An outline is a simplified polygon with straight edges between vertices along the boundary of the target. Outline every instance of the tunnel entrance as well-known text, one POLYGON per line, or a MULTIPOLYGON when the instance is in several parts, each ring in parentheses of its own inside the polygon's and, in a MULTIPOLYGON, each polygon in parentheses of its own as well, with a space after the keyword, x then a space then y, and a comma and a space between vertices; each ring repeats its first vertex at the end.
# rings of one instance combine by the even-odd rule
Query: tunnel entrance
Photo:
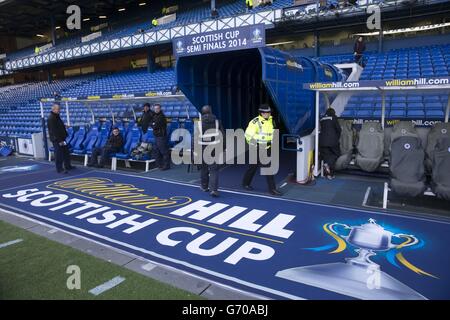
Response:
POLYGON ((237 51, 189 57, 183 57, 178 60, 177 65, 178 86, 192 103, 199 109, 206 104, 210 104, 214 112, 222 122, 225 128, 245 128, 249 121, 257 115, 259 105, 263 103, 269 104, 273 111, 273 116, 280 128, 286 130, 283 122, 262 80, 262 67, 261 56, 256 49, 237 51))
POLYGON ((315 104, 314 92, 303 88, 304 83, 319 81, 336 81, 340 79, 340 74, 333 66, 322 64, 312 59, 305 57, 295 57, 286 52, 267 47, 255 49, 249 49, 210 54, 179 57, 177 61, 176 71, 177 79, 177 85, 190 101, 199 109, 206 104, 210 104, 214 112, 222 121, 225 128, 245 128, 249 121, 257 115, 259 104, 267 103, 273 108, 273 116, 282 134, 286 132, 293 134, 305 135, 311 133, 314 128, 315 104))

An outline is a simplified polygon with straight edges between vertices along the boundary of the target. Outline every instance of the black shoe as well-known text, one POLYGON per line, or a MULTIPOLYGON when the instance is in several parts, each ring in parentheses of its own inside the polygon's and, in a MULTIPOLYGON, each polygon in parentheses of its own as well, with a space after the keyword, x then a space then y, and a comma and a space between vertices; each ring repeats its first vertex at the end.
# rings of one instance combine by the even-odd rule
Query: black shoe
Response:
POLYGON ((210 195, 213 197, 218 197, 219 195, 220 194, 216 191, 211 191, 210 195))
POLYGON ((253 191, 254 190, 252 186, 248 185, 243 185, 243 188, 248 191, 253 191))
POLYGON ((281 196, 282 194, 279 190, 275 189, 273 189, 269 191, 270 194, 276 196, 281 196))
POLYGON ((200 187, 202 188, 200 189, 204 192, 209 192, 210 191, 209 188, 200 187))
POLYGON ((72 165, 68 167, 67 166, 66 170, 71 170, 76 169, 76 166, 72 166, 72 165))
POLYGON ((101 169, 105 166, 103 165, 97 164, 99 165, 94 165, 94 167, 101 169))

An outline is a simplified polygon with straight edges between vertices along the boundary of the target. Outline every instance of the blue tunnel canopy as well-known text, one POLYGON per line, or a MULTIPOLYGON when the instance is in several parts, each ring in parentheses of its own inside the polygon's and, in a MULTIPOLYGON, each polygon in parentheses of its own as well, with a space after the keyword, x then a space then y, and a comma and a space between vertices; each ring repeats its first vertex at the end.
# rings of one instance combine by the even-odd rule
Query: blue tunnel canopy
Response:
POLYGON ((269 103, 275 111, 274 116, 282 121, 282 125, 289 133, 304 135, 309 133, 314 129, 315 103, 315 95, 313 91, 303 89, 303 84, 318 81, 337 81, 342 79, 342 73, 332 65, 323 64, 308 57, 296 57, 276 49, 265 48, 242 50, 205 55, 187 56, 178 59, 176 69, 177 85, 190 101, 199 109, 206 104, 211 105, 215 114, 222 120, 225 128, 244 128, 251 119, 257 115, 258 106, 262 103, 269 103))

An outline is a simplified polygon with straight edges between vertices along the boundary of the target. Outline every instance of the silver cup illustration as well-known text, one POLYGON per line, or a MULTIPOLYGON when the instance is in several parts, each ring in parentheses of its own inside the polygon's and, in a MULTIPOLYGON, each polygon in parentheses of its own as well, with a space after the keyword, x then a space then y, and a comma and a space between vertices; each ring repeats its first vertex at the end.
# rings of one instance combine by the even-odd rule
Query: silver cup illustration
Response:
POLYGON ((278 271, 275 276, 282 278, 332 291, 353 297, 363 299, 426 299, 425 297, 379 269, 381 267, 369 258, 375 256, 377 252, 388 251, 400 245, 393 243, 393 237, 403 241, 401 247, 413 246, 419 241, 415 236, 404 234, 395 234, 378 225, 375 220, 369 218, 369 222, 359 226, 350 226, 339 223, 329 224, 329 230, 356 248, 357 257, 346 258, 346 262, 332 263, 299 267, 278 271), (344 234, 340 234, 337 229, 342 229, 344 234), (376 285, 372 285, 374 281, 376 285))

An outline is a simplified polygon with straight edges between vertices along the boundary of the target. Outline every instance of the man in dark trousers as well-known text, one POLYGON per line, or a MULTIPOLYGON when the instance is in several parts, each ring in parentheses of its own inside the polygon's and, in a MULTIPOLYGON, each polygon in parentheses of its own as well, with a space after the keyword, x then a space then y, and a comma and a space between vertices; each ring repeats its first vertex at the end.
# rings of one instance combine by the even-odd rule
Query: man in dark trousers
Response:
MULTIPOLYGON (((202 107, 200 121, 197 122, 198 128, 198 144, 202 146, 202 154, 203 156, 201 166, 201 189, 206 192, 210 191, 210 195, 214 197, 219 197, 218 188, 218 182, 219 178, 218 173, 220 164, 219 157, 224 155, 216 154, 216 148, 207 154, 213 157, 214 161, 205 162, 203 151, 209 146, 213 146, 219 144, 223 141, 223 128, 220 122, 212 112, 211 106, 206 105, 202 107)), ((220 153, 224 150, 221 148, 220 153)))
POLYGON ((340 142, 341 128, 338 122, 334 108, 329 108, 326 112, 325 116, 320 119, 319 149, 321 157, 324 162, 324 173, 326 177, 330 180, 334 178, 334 172, 335 164, 340 155, 340 142))
POLYGON ((88 166, 92 167, 92 166, 96 167, 101 168, 103 167, 106 161, 112 153, 116 153, 121 152, 124 145, 124 141, 122 136, 118 128, 114 126, 112 133, 104 147, 98 147, 93 149, 91 157, 88 166), (98 160, 98 156, 101 155, 99 163, 98 160))
POLYGON ((54 103, 50 114, 47 121, 49 136, 54 148, 56 169, 58 173, 67 173, 67 171, 76 168, 71 165, 69 148, 65 140, 68 136, 65 125, 60 117, 60 107, 58 103, 54 103), (64 170, 63 167, 63 162, 64 164, 64 170))
POLYGON ((141 127, 144 134, 146 134, 148 130, 148 128, 152 122, 152 120, 154 113, 151 109, 150 111, 150 105, 149 103, 145 103, 143 107, 143 111, 139 124, 141 127))
MULTIPOLYGON (((248 165, 250 166, 245 173, 242 182, 243 188, 249 191, 253 190, 251 183, 256 171, 261 167, 266 167, 268 166, 262 163, 259 154, 259 149, 263 148, 266 149, 267 156, 271 158, 273 135, 275 128, 275 126, 273 118, 271 114, 271 110, 270 106, 266 104, 262 104, 258 109, 259 115, 250 121, 245 131, 245 137, 248 144, 252 146, 256 147, 257 157, 257 163, 248 165)), ((276 187, 274 175, 266 175, 269 193, 276 196, 280 196, 281 192, 276 187)))
POLYGON ((354 45, 354 54, 355 62, 361 66, 364 67, 363 62, 363 54, 366 48, 363 37, 361 36, 360 35, 354 45))
POLYGON ((167 121, 165 116, 161 109, 161 105, 155 103, 154 108, 154 113, 151 126, 153 128, 153 132, 155 139, 155 144, 153 147, 153 156, 155 160, 156 164, 160 170, 166 170, 170 169, 170 152, 168 144, 167 127, 167 121))

